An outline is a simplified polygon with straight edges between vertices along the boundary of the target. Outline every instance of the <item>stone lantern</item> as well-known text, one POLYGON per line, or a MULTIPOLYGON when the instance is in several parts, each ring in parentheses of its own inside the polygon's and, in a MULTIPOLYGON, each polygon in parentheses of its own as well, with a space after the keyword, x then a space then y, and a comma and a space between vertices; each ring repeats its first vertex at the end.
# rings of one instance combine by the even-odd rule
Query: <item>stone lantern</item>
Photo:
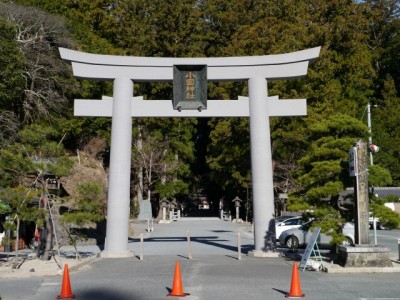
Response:
POLYGON ((236 209, 236 216, 235 220, 232 221, 236 222, 243 222, 239 217, 239 209, 241 205, 242 200, 237 196, 232 200, 232 203, 233 201, 236 209))
POLYGON ((165 196, 160 202, 160 203, 162 210, 162 220, 159 222, 163 223, 166 223, 166 213, 167 207, 168 207, 170 203, 166 198, 165 196))

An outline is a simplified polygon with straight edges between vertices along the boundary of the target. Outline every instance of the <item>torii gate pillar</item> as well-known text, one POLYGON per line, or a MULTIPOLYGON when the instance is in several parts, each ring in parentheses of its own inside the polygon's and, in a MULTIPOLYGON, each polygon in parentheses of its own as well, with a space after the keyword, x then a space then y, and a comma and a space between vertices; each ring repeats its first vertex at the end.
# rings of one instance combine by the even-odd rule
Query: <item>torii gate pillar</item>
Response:
POLYGON ((112 110, 111 144, 110 159, 109 180, 108 199, 116 199, 113 201, 108 201, 107 208, 107 222, 105 251, 101 254, 105 257, 121 257, 134 255, 127 248, 128 227, 126 222, 129 220, 130 206, 130 185, 131 163, 132 119, 130 112, 131 110, 131 101, 133 94, 133 83, 131 79, 127 78, 116 78, 113 85, 114 103, 112 110))
POLYGON ((260 199, 257 201, 253 201, 253 212, 254 234, 255 250, 252 255, 259 256, 263 256, 263 253, 275 252, 275 233, 274 210, 274 195, 273 184, 266 184, 273 182, 272 158, 270 136, 270 126, 269 117, 265 117, 265 112, 268 112, 267 89, 267 83, 266 78, 258 77, 256 78, 250 78, 248 82, 249 95, 250 125, 251 159, 252 173, 253 199, 260 199))
POLYGON ((130 173, 131 163, 132 117, 250 117, 251 157, 253 184, 254 248, 250 255, 257 256, 275 256, 275 235, 273 178, 269 116, 295 116, 306 115, 306 99, 280 100, 276 97, 268 97, 267 88, 267 80, 296 78, 306 76, 309 63, 319 57, 320 47, 290 53, 275 55, 244 57, 202 58, 167 58, 145 57, 127 57, 91 54, 60 48, 61 58, 72 62, 74 75, 80 78, 114 81, 114 97, 101 100, 75 100, 74 115, 79 116, 95 116, 112 117, 111 149, 105 250, 101 253, 103 257, 121 257, 134 255, 128 248, 128 229, 130 194, 130 173), (133 98, 133 81, 173 81, 173 67, 177 65, 207 65, 207 81, 239 81, 248 80, 249 90, 249 98, 241 97, 237 100, 211 100, 207 102, 207 108, 203 110, 173 110, 172 101, 158 100, 145 101, 139 97, 133 98))

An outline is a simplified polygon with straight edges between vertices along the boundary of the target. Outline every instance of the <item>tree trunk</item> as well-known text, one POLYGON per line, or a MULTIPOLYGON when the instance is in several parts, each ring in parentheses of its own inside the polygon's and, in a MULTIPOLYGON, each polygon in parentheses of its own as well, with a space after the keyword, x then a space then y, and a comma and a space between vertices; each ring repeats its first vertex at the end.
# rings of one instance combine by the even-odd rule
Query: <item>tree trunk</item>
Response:
POLYGON ((13 269, 17 268, 18 264, 19 254, 19 235, 20 223, 20 219, 18 215, 16 217, 17 221, 16 232, 16 236, 15 253, 15 257, 14 262, 12 267, 13 269))
POLYGON ((53 240, 53 228, 50 216, 50 214, 47 214, 46 219, 46 245, 44 253, 42 259, 45 260, 49 260, 50 258, 50 251, 52 250, 53 240))

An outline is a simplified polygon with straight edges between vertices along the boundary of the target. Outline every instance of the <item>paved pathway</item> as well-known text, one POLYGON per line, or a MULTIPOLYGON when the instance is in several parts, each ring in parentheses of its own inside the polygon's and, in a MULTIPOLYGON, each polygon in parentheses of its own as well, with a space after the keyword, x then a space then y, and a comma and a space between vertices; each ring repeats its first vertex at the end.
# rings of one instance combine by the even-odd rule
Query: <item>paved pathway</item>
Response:
MULTIPOLYGON (((143 255, 178 255, 186 257, 189 255, 189 249, 188 236, 190 239, 190 248, 193 256, 200 255, 238 255, 238 232, 240 236, 241 246, 241 252, 245 254, 254 247, 253 233, 251 231, 251 226, 243 223, 233 223, 213 218, 197 220, 195 218, 183 219, 169 223, 159 224, 154 224, 154 231, 143 233, 144 243, 143 244, 143 255)), ((136 238, 130 238, 128 246, 136 255, 140 255, 141 251, 140 240, 136 234, 136 238)), ((144 225, 140 224, 141 227, 143 232, 144 225)))

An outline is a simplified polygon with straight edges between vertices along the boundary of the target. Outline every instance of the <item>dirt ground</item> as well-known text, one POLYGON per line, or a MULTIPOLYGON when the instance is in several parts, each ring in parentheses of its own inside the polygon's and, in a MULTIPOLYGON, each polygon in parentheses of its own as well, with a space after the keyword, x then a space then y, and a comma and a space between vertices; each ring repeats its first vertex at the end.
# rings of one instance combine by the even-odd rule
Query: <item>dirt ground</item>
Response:
POLYGON ((3 254, 0 257, 0 278, 15 278, 39 276, 58 276, 63 275, 67 264, 69 272, 84 268, 90 268, 90 263, 99 258, 95 254, 88 256, 81 257, 80 259, 69 257, 55 255, 49 260, 43 260, 25 251, 21 256, 15 269, 13 266, 15 261, 13 255, 8 257, 3 254))
MULTIPOLYGON (((36 251, 25 249, 20 250, 18 263, 17 268, 13 268, 14 260, 14 252, 9 254, 0 252, 0 278, 24 277, 41 276, 59 276, 64 274, 65 264, 68 264, 68 268, 70 272, 78 270, 83 270, 90 267, 91 262, 100 259, 98 256, 100 252, 96 245, 78 246, 80 258, 76 259, 76 254, 75 249, 71 246, 64 246, 60 247, 60 257, 56 251, 55 254, 50 260, 46 261, 36 257, 36 251)), ((131 220, 129 227, 129 236, 133 238, 139 238, 141 233, 146 233, 146 222, 142 222, 135 220, 131 220)))

